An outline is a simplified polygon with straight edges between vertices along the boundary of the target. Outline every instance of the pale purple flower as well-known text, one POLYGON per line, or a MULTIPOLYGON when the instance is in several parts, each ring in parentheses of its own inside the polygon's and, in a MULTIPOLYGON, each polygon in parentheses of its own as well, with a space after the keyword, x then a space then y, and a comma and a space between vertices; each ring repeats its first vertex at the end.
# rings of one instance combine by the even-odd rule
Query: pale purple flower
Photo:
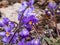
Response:
POLYGON ((54 2, 49 2, 48 7, 51 9, 56 9, 57 8, 57 4, 54 2))
POLYGON ((25 0, 21 5, 20 9, 19 7, 19 12, 23 12, 26 8, 27 6, 27 2, 25 0))
POLYGON ((32 45, 40 45, 40 40, 38 39, 33 39, 31 42, 32 45))

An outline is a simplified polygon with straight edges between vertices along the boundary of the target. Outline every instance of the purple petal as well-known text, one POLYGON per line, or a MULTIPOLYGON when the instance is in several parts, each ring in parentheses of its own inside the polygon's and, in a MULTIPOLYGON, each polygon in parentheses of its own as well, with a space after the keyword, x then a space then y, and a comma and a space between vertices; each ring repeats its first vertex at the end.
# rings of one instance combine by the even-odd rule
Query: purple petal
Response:
POLYGON ((32 26, 28 24, 22 26, 24 27, 29 31, 31 31, 32 26))
POLYGON ((2 27, 4 28, 6 32, 11 32, 11 28, 7 26, 2 27))
POLYGON ((3 18, 3 22, 4 24, 8 24, 9 20, 8 18, 3 18))
POLYGON ((57 6, 55 2, 49 2, 48 7, 52 9, 55 9, 57 6))
POLYGON ((33 5, 34 1, 34 0, 30 0, 30 1, 33 5))
POLYGON ((0 27, 3 27, 4 25, 3 19, 2 21, 0 18, 0 27))
POLYGON ((23 40, 19 42, 18 45, 25 45, 25 41, 24 43, 25 39, 21 39, 23 40))
POLYGON ((28 18, 24 16, 22 21, 25 25, 28 21, 28 18))
POLYGON ((22 37, 25 36, 29 35, 29 31, 27 30, 22 30, 20 33, 20 34, 22 37))
POLYGON ((32 6, 34 2, 34 0, 29 0, 28 5, 32 6))
POLYGON ((34 23, 38 22, 38 20, 35 16, 32 15, 28 18, 30 22, 31 21, 34 23))
POLYGON ((34 19, 36 17, 33 15, 29 16, 31 17, 27 17, 30 18, 34 19))
POLYGON ((31 42, 32 45, 40 45, 40 43, 39 39, 33 39, 31 42))
POLYGON ((27 8, 25 12, 24 11, 24 16, 28 16, 29 10, 27 8))
POLYGON ((15 32, 11 32, 11 35, 15 34, 13 33, 15 32))
POLYGON ((16 25, 12 22, 9 22, 9 26, 13 29, 15 26, 16 25))
POLYGON ((9 39, 6 37, 5 37, 1 40, 6 43, 7 43, 9 39))
POLYGON ((34 9, 34 7, 31 7, 25 10, 27 11, 24 12, 24 16, 29 16, 31 12, 32 13, 34 9))
POLYGON ((0 32, 0 36, 5 36, 5 32, 0 32))
POLYGON ((22 4, 21 9, 20 7, 19 12, 23 12, 27 6, 27 2, 24 1, 22 4))

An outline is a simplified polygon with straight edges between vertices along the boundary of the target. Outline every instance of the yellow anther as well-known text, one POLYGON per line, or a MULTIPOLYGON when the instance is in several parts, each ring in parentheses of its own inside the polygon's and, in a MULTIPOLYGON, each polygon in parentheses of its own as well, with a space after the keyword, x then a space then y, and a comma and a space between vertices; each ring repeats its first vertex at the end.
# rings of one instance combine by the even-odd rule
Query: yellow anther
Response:
POLYGON ((10 34, 9 32, 6 32, 6 33, 7 38, 10 34))
POLYGON ((30 21, 29 23, 31 26, 32 22, 32 21, 30 21))

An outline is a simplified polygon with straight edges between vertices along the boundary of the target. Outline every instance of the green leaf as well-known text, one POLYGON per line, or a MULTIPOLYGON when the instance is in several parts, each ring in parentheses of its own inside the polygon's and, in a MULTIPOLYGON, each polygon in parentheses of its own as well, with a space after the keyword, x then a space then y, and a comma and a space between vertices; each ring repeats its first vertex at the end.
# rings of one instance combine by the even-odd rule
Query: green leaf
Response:
POLYGON ((45 40, 49 43, 47 44, 52 44, 53 42, 54 41, 50 40, 51 39, 46 37, 45 40))
POLYGON ((60 43, 54 43, 54 45, 60 45, 60 43))

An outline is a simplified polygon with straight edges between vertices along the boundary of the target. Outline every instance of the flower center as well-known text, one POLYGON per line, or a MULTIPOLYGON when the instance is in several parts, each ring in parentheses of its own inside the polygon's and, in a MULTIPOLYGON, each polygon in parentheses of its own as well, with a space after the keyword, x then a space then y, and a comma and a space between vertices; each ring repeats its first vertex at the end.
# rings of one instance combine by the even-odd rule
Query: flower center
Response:
POLYGON ((6 33, 7 38, 10 34, 9 32, 6 32, 6 33))
POLYGON ((32 25, 32 21, 30 21, 29 24, 32 25))

